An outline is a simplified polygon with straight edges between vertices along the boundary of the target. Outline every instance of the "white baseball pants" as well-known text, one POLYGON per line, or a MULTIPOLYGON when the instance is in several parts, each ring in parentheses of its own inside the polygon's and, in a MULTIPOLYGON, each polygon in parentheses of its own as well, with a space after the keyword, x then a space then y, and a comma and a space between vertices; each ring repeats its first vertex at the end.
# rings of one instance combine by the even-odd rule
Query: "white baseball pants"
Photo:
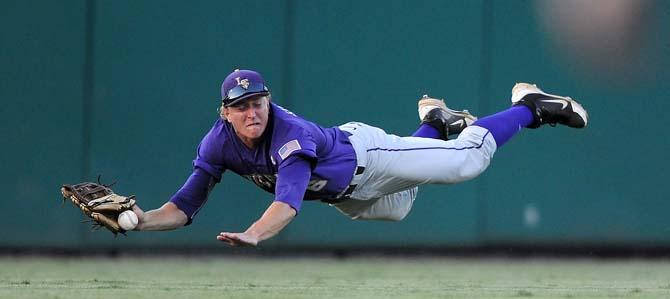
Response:
POLYGON ((379 128, 356 122, 351 122, 338 127, 352 134, 349 138, 356 153, 358 166, 365 166, 365 171, 353 181, 357 186, 351 195, 351 199, 332 205, 351 219, 368 220, 385 220, 398 221, 403 219, 410 211, 418 190, 418 186, 424 184, 450 184, 462 182, 476 177, 488 167, 496 149, 495 140, 487 129, 475 126, 466 127, 456 139, 445 141, 436 139, 413 137, 401 137, 387 133, 379 128))

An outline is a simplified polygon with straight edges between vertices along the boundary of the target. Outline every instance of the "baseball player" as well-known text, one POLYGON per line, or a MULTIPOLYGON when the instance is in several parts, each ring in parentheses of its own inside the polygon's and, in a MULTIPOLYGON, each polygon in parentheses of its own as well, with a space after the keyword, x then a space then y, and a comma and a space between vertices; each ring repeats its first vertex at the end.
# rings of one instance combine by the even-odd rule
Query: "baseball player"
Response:
POLYGON ((587 125, 588 115, 582 106, 570 98, 545 93, 533 84, 519 83, 512 90, 512 108, 478 120, 466 110, 458 111, 447 108, 443 101, 424 96, 418 103, 421 125, 411 138, 388 134, 381 129, 358 122, 351 122, 337 127, 325 128, 304 119, 272 102, 270 91, 259 73, 249 70, 236 70, 225 78, 221 87, 222 99, 220 116, 198 146, 192 173, 184 185, 160 208, 145 212, 135 205, 134 210, 140 220, 136 230, 169 230, 190 224, 206 201, 213 187, 221 181, 224 171, 233 172, 249 180, 261 188, 275 195, 274 200, 261 217, 244 232, 221 232, 216 238, 232 246, 254 246, 280 232, 300 211, 304 201, 317 200, 332 206, 351 219, 400 221, 409 213, 417 194, 418 186, 424 184, 450 184, 462 182, 476 177, 487 168, 496 150, 523 128, 537 128, 545 124, 560 124, 580 129, 587 125))

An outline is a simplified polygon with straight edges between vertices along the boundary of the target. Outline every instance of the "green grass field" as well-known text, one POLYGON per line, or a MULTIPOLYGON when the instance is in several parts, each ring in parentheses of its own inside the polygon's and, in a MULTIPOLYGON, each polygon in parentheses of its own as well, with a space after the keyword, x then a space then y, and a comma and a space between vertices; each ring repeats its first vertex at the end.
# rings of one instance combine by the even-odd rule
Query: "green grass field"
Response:
POLYGON ((176 298, 438 298, 670 298, 670 260, 631 260, 523 259, 385 258, 356 258, 343 260, 329 259, 203 257, 173 257, 107 259, 103 258, 0 258, 0 298, 82 298, 119 298, 128 299, 151 298, 167 299, 176 298))

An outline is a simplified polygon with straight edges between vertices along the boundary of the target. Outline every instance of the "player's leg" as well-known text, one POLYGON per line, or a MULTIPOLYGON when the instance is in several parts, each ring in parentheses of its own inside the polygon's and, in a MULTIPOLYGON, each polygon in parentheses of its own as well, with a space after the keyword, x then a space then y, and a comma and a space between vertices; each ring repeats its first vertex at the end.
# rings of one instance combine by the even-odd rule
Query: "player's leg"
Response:
POLYGON ((359 165, 365 166, 365 170, 361 175, 357 185, 350 197, 365 200, 378 198, 418 186, 425 183, 457 183, 475 177, 487 167, 496 147, 495 142, 489 131, 481 127, 473 126, 468 127, 455 139, 446 141, 437 139, 410 137, 399 137, 395 135, 389 134, 378 128, 361 123, 349 123, 339 127, 352 134, 349 138, 355 150, 359 165))
POLYGON ((454 135, 458 134, 466 127, 472 124, 477 118, 465 110, 460 111, 447 108, 443 100, 434 99, 424 95, 418 102, 418 111, 421 124, 419 128, 411 135, 414 137, 431 138, 436 139, 447 140, 449 135, 454 135))
POLYGON ((418 190, 418 185, 425 183, 454 183, 476 176, 488 166, 490 158, 495 150, 495 142, 486 129, 472 126, 465 129, 457 139, 446 141, 435 139, 411 137, 402 137, 386 134, 383 130, 360 123, 349 123, 339 127, 351 133, 350 140, 355 149, 359 165, 364 165, 365 169, 350 199, 333 205, 342 213, 355 220, 379 220, 398 221, 403 219, 410 211, 418 190))
POLYGON ((533 114, 534 121, 526 127, 534 129, 546 124, 553 126, 560 124, 574 128, 583 128, 587 126, 588 120, 588 113, 579 103, 569 97, 560 96, 546 93, 539 88, 535 84, 521 83, 517 83, 512 90, 512 105, 517 106, 527 106, 533 114))
POLYGON ((444 140, 444 138, 440 131, 434 126, 426 123, 421 123, 419 127, 411 136, 415 137, 428 138, 436 139, 440 139, 444 140))
POLYGON ((384 196, 380 198, 365 200, 350 199, 341 203, 333 204, 333 206, 346 216, 354 220, 375 220, 398 221, 404 219, 411 209, 419 188, 416 187, 384 196))
POLYGON ((584 108, 578 103, 570 98, 546 93, 533 84, 519 83, 512 88, 512 102, 513 106, 509 109, 479 120, 466 110, 458 111, 447 108, 443 101, 424 96, 419 102, 419 116, 422 121, 421 126, 412 136, 447 140, 446 136, 460 133, 465 127, 474 124, 489 129, 495 138, 498 147, 501 146, 524 127, 535 128, 547 123, 554 125, 558 123, 577 128, 581 128, 587 125, 588 115, 584 108))
POLYGON ((498 148, 504 144, 523 128, 533 123, 534 118, 532 112, 526 106, 514 106, 508 109, 489 116, 484 117, 473 123, 473 126, 477 126, 485 128, 492 134, 498 148))
POLYGON ((547 123, 553 125, 557 123, 576 128, 582 128, 586 126, 588 121, 588 115, 586 111, 580 104, 568 97, 564 97, 545 93, 535 85, 524 83, 517 83, 512 90, 512 107, 504 111, 480 119, 473 123, 473 125, 483 127, 489 130, 495 139, 498 148, 504 144, 523 128, 537 128, 542 125, 547 123))
POLYGON ((355 135, 350 138, 356 149, 365 153, 369 166, 363 176, 368 176, 367 182, 355 190, 351 197, 366 198, 376 198, 426 183, 458 183, 475 177, 487 168, 496 149, 507 141, 523 127, 533 128, 546 123, 553 124, 557 123, 572 127, 585 127, 588 117, 585 110, 576 102, 569 98, 552 95, 545 93, 535 86, 528 84, 519 84, 513 89, 512 102, 514 107, 502 112, 484 118, 463 130, 457 139, 443 141, 435 139, 408 137, 401 137, 386 134, 378 128, 359 130, 367 135, 360 138, 355 135))
POLYGON ((486 129, 475 125, 465 128, 457 138, 448 141, 433 139, 410 137, 399 137, 390 135, 384 144, 375 148, 368 149, 368 154, 375 163, 385 171, 376 173, 372 181, 381 182, 381 186, 373 187, 388 194, 417 185, 428 183, 450 184, 462 182, 476 177, 487 168, 497 148, 493 135, 486 129))

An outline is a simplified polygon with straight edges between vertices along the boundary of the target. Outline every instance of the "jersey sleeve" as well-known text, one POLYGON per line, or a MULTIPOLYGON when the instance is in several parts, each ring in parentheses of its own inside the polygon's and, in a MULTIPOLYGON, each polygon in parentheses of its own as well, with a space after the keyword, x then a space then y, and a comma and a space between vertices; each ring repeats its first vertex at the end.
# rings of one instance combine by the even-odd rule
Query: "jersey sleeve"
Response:
POLYGON ((170 201, 174 204, 188 216, 188 221, 186 225, 190 224, 197 213, 207 200, 209 194, 214 187, 221 179, 222 175, 225 170, 223 152, 223 145, 227 138, 223 126, 222 120, 218 119, 208 133, 203 138, 198 146, 196 157, 193 161, 193 171, 183 186, 171 197, 170 201))
POLYGON ((209 194, 219 180, 216 179, 203 169, 196 167, 193 172, 182 187, 171 197, 170 202, 174 203, 177 207, 187 215, 188 219, 186 226, 190 224, 197 213, 207 200, 209 194))
POLYGON ((202 140, 197 149, 197 154, 195 160, 193 160, 193 164, 194 168, 199 168, 204 170, 218 181, 220 181, 222 174, 225 170, 223 152, 223 143, 226 142, 227 138, 222 129, 222 125, 221 120, 218 120, 212 128, 202 140))
POLYGON ((207 153, 207 149, 203 149, 201 144, 198 148, 198 154, 196 158, 193 162, 194 169, 199 168, 205 171, 214 178, 218 181, 220 181, 223 173, 225 169, 222 164, 217 163, 215 160, 209 158, 211 155, 207 153))
POLYGON ((285 160, 279 165, 277 181, 275 189, 275 201, 280 201, 285 203, 292 207, 297 213, 299 212, 302 204, 304 195, 306 191, 311 175, 311 162, 299 155, 292 155, 285 160))
POLYGON ((275 154, 277 157, 280 165, 286 160, 293 156, 298 156, 311 162, 315 162, 317 158, 317 147, 316 143, 313 139, 310 134, 296 134, 294 138, 287 138, 288 141, 281 145, 275 154))

